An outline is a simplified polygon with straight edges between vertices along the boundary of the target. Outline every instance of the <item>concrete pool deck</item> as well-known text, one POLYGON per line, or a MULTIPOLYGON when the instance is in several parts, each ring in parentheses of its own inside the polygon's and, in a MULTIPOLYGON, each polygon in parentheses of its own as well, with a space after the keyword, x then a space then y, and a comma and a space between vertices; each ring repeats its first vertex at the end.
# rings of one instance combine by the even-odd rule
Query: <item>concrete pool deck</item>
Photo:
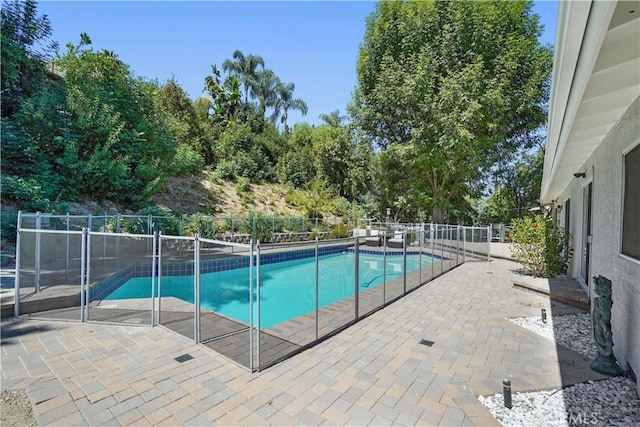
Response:
POLYGON ((517 264, 502 259, 489 262, 467 262, 320 344, 262 372, 252 374, 186 338, 161 328, 38 321, 3 322, 2 327, 2 390, 26 389, 40 425, 387 425, 499 425, 477 400, 477 396, 502 392, 502 378, 510 378, 514 392, 555 388, 574 383, 605 378, 589 370, 589 360, 509 321, 505 318, 539 315, 542 308, 555 315, 581 311, 552 300, 547 296, 514 288, 517 264), (193 358, 182 363, 174 359, 187 354, 193 358))

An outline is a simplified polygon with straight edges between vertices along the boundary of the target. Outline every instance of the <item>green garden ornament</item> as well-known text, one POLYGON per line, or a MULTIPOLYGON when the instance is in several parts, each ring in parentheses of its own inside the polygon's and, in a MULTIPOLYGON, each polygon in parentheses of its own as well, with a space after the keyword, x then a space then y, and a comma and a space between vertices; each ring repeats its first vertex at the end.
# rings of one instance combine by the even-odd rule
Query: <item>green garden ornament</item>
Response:
POLYGON ((593 319, 593 327, 594 337, 597 347, 598 354, 591 364, 591 369, 601 374, 615 376, 621 374, 621 370, 617 363, 612 349, 613 345, 611 326, 612 288, 612 284, 610 280, 602 276, 594 277, 596 297, 594 298, 593 319))

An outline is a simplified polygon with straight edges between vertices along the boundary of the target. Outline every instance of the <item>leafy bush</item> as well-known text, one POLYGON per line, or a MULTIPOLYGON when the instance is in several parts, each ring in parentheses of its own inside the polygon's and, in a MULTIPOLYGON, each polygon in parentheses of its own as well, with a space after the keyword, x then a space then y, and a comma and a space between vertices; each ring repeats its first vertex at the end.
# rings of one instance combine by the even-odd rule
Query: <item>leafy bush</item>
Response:
POLYGON ((250 181, 249 179, 245 177, 241 177, 238 181, 236 185, 236 190, 239 195, 252 192, 251 191, 250 181))
POLYGON ((213 218, 206 216, 198 214, 194 214, 187 219, 184 224, 184 235, 194 235, 199 232, 200 237, 205 238, 214 239, 218 234, 218 228, 213 218))
POLYGON ((254 244, 256 241, 265 242, 270 242, 272 237, 273 225, 272 219, 259 213, 250 212, 244 221, 240 222, 239 229, 241 233, 251 234, 254 244))
POLYGON ((202 171, 204 163, 202 156, 192 148, 184 144, 179 144, 176 149, 176 150, 172 165, 174 174, 178 176, 198 173, 202 171))
POLYGON ((160 231, 165 235, 169 235, 176 236, 180 235, 180 217, 175 214, 172 210, 165 206, 156 204, 154 205, 150 205, 144 208, 139 212, 142 214, 154 216, 152 226, 154 231, 160 231))
MULTIPOLYGON (((144 217, 139 217, 135 218, 123 218, 120 224, 121 232, 125 233, 136 234, 148 234, 149 228, 148 218, 144 217)), ((153 229, 153 223, 152 226, 153 229)))
POLYGON ((241 152, 237 152, 233 160, 234 170, 236 175, 241 177, 245 177, 251 179, 256 177, 259 171, 259 167, 254 158, 247 153, 241 152))
POLYGON ((2 238, 12 243, 16 241, 17 214, 18 213, 14 211, 10 211, 4 210, 0 213, 1 222, 0 220, 0 231, 2 238))
POLYGON ((218 177, 223 180, 231 180, 231 181, 235 180, 236 176, 234 165, 233 161, 227 160, 219 162, 215 170, 218 177))
POLYGON ((19 177, 2 174, 1 179, 3 197, 17 202, 18 208, 27 211, 50 211, 51 207, 50 201, 46 196, 40 184, 32 179, 24 179, 19 177))
POLYGON ((521 264, 527 273, 539 277, 555 277, 566 272, 574 249, 570 246, 571 238, 570 234, 557 226, 549 217, 538 215, 532 218, 526 217, 512 220, 511 224, 512 228, 512 240, 511 251, 515 260, 521 264))
POLYGON ((347 226, 344 224, 338 224, 332 228, 330 232, 329 237, 331 239, 345 238, 348 237, 348 233, 347 226))

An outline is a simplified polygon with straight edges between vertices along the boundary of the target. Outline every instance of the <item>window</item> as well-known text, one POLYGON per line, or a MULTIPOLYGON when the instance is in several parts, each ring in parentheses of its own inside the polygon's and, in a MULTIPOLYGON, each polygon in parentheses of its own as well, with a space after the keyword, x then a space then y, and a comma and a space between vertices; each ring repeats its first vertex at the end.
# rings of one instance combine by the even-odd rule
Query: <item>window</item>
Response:
POLYGON ((640 145, 638 145, 624 156, 624 182, 623 205, 622 232, 622 253, 636 259, 640 260, 640 145))

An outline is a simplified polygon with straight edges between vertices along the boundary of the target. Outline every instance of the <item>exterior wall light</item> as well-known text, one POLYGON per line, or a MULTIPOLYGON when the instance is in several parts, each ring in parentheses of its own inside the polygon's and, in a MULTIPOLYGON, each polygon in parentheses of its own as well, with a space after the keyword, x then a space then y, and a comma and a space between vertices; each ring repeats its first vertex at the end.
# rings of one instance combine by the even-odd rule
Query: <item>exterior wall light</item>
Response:
POLYGON ((573 174, 575 178, 584 178, 586 177, 586 173, 584 172, 578 172, 573 174))

